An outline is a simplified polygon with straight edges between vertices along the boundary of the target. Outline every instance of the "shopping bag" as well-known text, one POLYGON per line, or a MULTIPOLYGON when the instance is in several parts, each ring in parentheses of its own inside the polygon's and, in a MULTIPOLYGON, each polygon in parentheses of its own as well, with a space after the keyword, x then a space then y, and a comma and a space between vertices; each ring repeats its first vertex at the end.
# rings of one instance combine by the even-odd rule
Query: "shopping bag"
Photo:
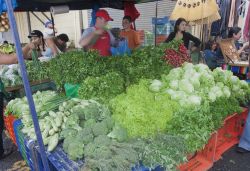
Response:
POLYGON ((127 39, 121 39, 119 42, 117 47, 111 47, 111 50, 112 56, 121 56, 126 54, 129 55, 131 54, 131 51, 129 47, 128 48, 128 43, 127 39))
POLYGON ((67 97, 75 98, 78 97, 78 92, 80 85, 78 84, 72 84, 66 83, 64 86, 64 87, 66 94, 67 97))

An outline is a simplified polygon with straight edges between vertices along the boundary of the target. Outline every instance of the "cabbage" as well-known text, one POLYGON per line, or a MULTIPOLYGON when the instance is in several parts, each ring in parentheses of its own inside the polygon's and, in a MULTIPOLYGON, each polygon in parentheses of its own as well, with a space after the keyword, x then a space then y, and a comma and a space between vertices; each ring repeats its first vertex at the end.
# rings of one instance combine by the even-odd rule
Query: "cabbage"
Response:
POLYGON ((208 97, 211 102, 215 102, 216 98, 216 96, 213 92, 209 92, 208 97))
POLYGON ((188 79, 183 79, 185 80, 181 80, 179 83, 179 88, 180 90, 185 92, 189 94, 193 93, 194 92, 194 88, 192 84, 190 83, 188 79))
POLYGON ((176 91, 175 93, 171 95, 171 99, 174 100, 179 100, 187 98, 186 97, 186 96, 185 92, 181 91, 176 91))
POLYGON ((198 73, 199 72, 210 71, 208 66, 203 64, 197 64, 199 65, 195 65, 194 67, 198 73))
POLYGON ((171 84, 169 84, 171 89, 178 90, 179 85, 179 81, 178 80, 174 80, 169 83, 171 84))
POLYGON ((188 102, 193 105, 196 106, 200 106, 201 104, 201 97, 193 95, 189 97, 188 98, 188 102))
POLYGON ((196 73, 189 79, 190 81, 193 85, 196 91, 197 90, 200 88, 200 84, 199 77, 200 79, 200 74, 196 73))
POLYGON ((183 72, 181 68, 174 68, 176 69, 172 69, 166 77, 163 77, 163 80, 169 82, 167 81, 177 80, 181 79, 183 72))
POLYGON ((183 69, 186 71, 194 68, 194 65, 191 63, 184 63, 183 65, 183 69))
POLYGON ((163 85, 161 81, 157 80, 153 80, 151 83, 150 87, 149 88, 150 91, 155 92, 159 92, 161 88, 163 85))
POLYGON ((226 86, 224 87, 223 88, 223 92, 225 96, 225 97, 229 98, 231 95, 230 89, 226 86))

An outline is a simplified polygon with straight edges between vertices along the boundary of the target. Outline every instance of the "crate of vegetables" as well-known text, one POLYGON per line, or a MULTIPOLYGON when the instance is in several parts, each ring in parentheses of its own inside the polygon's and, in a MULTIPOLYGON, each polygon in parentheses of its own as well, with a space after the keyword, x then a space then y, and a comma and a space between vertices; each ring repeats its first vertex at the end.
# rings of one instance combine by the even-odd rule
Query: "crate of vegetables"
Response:
POLYGON ((198 151, 193 158, 192 158, 186 163, 180 165, 179 168, 180 171, 190 171, 190 170, 194 171, 207 170, 213 166, 217 141, 217 132, 214 132, 211 136, 207 143, 202 150, 198 151))
POLYGON ((235 114, 228 116, 224 121, 224 122, 223 126, 219 129, 218 130, 218 137, 216 149, 215 156, 215 161, 219 160, 224 152, 226 151, 239 142, 239 135, 241 128, 241 114, 235 113, 235 114))
POLYGON ((14 122, 14 129, 16 140, 16 144, 17 142, 18 149, 25 161, 32 171, 35 170, 37 170, 37 162, 34 149, 35 145, 35 141, 30 139, 23 134, 22 131, 23 125, 20 119, 19 119, 14 122))
POLYGON ((239 124, 238 128, 239 126, 238 133, 239 138, 242 134, 245 126, 245 123, 247 119, 249 110, 247 108, 243 108, 243 111, 240 115, 240 119, 238 123, 239 124))
MULTIPOLYGON (((82 160, 74 161, 69 159, 67 155, 63 150, 62 146, 61 144, 57 146, 57 148, 52 152, 50 152, 46 151, 47 156, 49 161, 49 166, 51 171, 70 171, 68 170, 74 171, 78 171, 83 167, 84 163, 84 161, 82 160)), ((44 168, 41 157, 40 152, 39 146, 37 146, 35 147, 36 151, 36 154, 38 158, 39 171, 40 170, 44 170, 44 168)))

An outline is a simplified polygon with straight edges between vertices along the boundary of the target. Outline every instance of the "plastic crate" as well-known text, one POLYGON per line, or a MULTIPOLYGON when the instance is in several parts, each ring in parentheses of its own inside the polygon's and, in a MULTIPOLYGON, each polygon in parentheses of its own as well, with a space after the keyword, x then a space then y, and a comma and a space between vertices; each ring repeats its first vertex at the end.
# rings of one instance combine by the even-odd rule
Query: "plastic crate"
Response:
POLYGON ((15 136, 13 124, 16 119, 16 117, 14 117, 14 116, 10 114, 11 115, 5 116, 4 117, 4 121, 5 127, 8 132, 10 138, 15 145, 17 145, 15 136))
MULTIPOLYGON (((49 162, 49 166, 51 171, 80 171, 82 166, 83 168, 84 162, 83 160, 76 161, 78 162, 73 161, 68 158, 66 153, 63 151, 62 144, 61 144, 57 146, 57 148, 52 152, 47 152, 46 150, 46 154, 48 158, 49 162)), ((44 170, 44 166, 43 165, 40 153, 39 146, 35 146, 36 151, 38 159, 39 170, 42 171, 44 170)))
MULTIPOLYGON (((63 151, 62 144, 61 144, 57 146, 57 148, 52 152, 46 152, 49 162, 50 171, 80 171, 83 166, 84 168, 84 160, 73 161, 68 158, 67 154, 63 151)), ((142 165, 144 164, 140 163, 140 165, 135 166, 130 169, 133 171, 147 171, 153 170, 151 169, 149 168, 142 165)), ((36 145, 36 151, 38 154, 37 153, 39 164, 39 170, 42 171, 44 170, 44 168, 40 154, 38 145, 37 147, 36 145)), ((154 171, 162 171, 166 170, 162 167, 158 166, 157 167, 153 169, 154 171)))
MULTIPOLYGON (((38 91, 42 91, 51 90, 56 91, 56 84, 53 82, 49 80, 39 80, 41 81, 36 81, 30 82, 30 83, 32 94, 38 91)), ((17 98, 24 97, 25 95, 25 91, 23 86, 22 85, 20 86, 6 88, 6 90, 10 95, 13 98, 17 98)))
POLYGON ((202 150, 197 152, 196 155, 191 158, 187 163, 182 164, 177 168, 181 171, 201 171, 210 169, 213 165, 215 154, 216 147, 217 141, 217 132, 214 132, 211 136, 207 144, 206 145, 202 150))
POLYGON ((23 127, 23 125, 20 119, 19 119, 14 122, 14 130, 16 138, 16 142, 17 142, 18 149, 25 161, 32 171, 34 170, 38 170, 37 163, 37 157, 35 155, 35 141, 30 139, 24 135, 21 131, 21 130, 23 127))
POLYGON ((239 136, 241 128, 241 115, 236 113, 226 118, 222 127, 218 130, 218 134, 216 150, 215 155, 215 161, 219 160, 224 152, 225 152, 233 146, 239 142, 239 136))
POLYGON ((238 134, 240 139, 241 134, 242 135, 245 125, 245 123, 247 119, 249 111, 248 108, 243 108, 243 112, 240 114, 239 127, 238 134))

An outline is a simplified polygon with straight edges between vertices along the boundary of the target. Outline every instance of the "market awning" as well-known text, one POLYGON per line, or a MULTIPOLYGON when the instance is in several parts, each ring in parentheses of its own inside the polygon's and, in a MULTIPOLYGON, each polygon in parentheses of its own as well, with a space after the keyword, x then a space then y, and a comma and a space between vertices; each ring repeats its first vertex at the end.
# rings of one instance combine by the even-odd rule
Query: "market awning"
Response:
MULTIPOLYGON (((123 5, 124 0, 17 0, 18 7, 14 10, 19 11, 49 11, 51 6, 56 6, 65 5, 69 6, 69 9, 72 10, 76 10, 91 9, 93 8, 93 4, 98 4, 101 8, 110 7, 108 8, 123 9, 124 7, 124 3, 123 5)), ((126 1, 138 3, 143 3, 156 1, 158 0, 128 0, 126 1)))

